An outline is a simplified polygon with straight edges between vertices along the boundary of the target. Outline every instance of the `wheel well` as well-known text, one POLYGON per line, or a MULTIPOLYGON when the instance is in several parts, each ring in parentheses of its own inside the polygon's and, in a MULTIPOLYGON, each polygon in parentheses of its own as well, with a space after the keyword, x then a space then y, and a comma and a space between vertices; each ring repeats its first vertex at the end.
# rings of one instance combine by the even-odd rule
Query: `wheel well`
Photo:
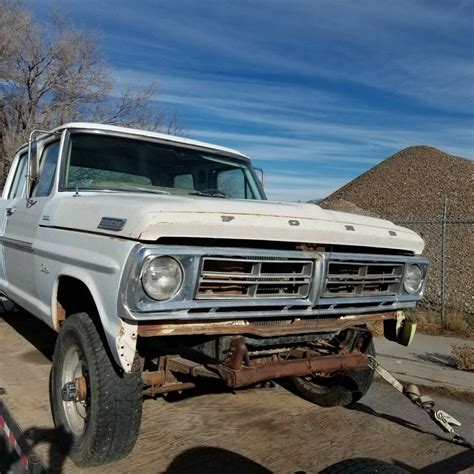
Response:
POLYGON ((87 312, 91 317, 97 314, 97 308, 93 297, 88 287, 80 280, 73 277, 66 276, 62 276, 59 280, 57 291, 56 304, 56 310, 55 325, 58 330, 65 319, 72 314, 80 312, 87 312))

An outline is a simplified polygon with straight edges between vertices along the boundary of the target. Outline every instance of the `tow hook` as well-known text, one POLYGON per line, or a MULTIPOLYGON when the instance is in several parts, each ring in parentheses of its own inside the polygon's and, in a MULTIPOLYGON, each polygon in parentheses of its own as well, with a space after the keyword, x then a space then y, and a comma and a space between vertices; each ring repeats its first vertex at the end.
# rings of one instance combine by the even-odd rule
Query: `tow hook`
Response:
POLYGON ((65 383, 62 389, 62 397, 63 401, 68 402, 66 401, 82 402, 86 400, 87 394, 87 388, 86 379, 83 377, 78 377, 73 381, 65 383))
POLYGON ((473 449, 474 445, 460 435, 455 432, 454 426, 461 426, 461 422, 442 410, 434 410, 435 402, 431 397, 425 396, 421 396, 419 389, 415 384, 408 384, 405 386, 377 362, 376 358, 372 355, 368 355, 368 361, 369 367, 376 371, 380 377, 394 387, 398 391, 404 395, 414 404, 424 410, 437 425, 445 432, 450 434, 454 443, 473 449))

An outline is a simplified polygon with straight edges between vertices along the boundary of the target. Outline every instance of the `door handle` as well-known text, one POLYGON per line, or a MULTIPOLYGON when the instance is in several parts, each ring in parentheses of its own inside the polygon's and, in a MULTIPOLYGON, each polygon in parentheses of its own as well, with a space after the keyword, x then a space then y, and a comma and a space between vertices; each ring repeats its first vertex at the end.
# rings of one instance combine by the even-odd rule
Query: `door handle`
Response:
POLYGON ((17 209, 14 207, 8 207, 10 208, 6 208, 6 215, 9 216, 13 215, 16 211, 17 209))

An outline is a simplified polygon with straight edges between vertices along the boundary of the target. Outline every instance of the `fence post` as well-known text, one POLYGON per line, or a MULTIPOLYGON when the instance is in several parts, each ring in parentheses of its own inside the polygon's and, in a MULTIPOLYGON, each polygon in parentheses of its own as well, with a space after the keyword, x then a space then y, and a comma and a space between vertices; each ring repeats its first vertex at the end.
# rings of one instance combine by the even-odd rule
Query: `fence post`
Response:
POLYGON ((445 282, 446 260, 446 231, 447 219, 448 199, 449 198, 445 197, 444 201, 442 222, 441 249, 441 322, 444 327, 445 323, 445 302, 446 298, 445 289, 445 282))

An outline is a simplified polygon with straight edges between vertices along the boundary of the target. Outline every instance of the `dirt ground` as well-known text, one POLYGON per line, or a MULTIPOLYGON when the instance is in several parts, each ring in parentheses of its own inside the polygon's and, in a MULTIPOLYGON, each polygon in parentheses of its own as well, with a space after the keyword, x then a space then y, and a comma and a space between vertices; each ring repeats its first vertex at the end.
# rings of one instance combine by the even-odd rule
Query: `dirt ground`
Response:
MULTIPOLYGON (((415 407, 409 406, 407 421, 397 411, 406 401, 389 387, 375 384, 368 395, 352 409, 322 409, 299 398, 281 385, 272 388, 239 390, 235 393, 223 391, 221 386, 212 386, 169 401, 162 399, 145 401, 142 427, 136 447, 128 458, 112 465, 85 471, 92 473, 162 473, 224 472, 229 473, 315 473, 335 462, 354 457, 369 457, 393 462, 413 472, 433 473, 474 472, 474 451, 450 443, 422 412, 420 416, 415 407)), ((58 448, 49 408, 48 383, 55 334, 32 317, 21 313, 0 314, 0 384, 7 392, 2 398, 17 421, 32 440, 36 451, 51 472, 82 473, 58 448)), ((454 416, 468 416, 468 422, 474 424, 472 405, 446 400, 455 409, 454 416)))

